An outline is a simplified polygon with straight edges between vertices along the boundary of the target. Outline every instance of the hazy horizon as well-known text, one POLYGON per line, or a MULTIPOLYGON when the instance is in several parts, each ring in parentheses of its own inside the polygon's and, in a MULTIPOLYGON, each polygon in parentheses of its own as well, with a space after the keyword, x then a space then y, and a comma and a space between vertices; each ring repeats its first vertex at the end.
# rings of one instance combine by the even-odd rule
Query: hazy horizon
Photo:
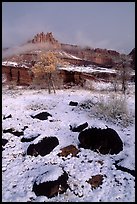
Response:
POLYGON ((128 54, 135 46, 135 2, 2 2, 2 47, 8 47, 17 46, 22 44, 33 38, 35 34, 42 32, 46 33, 48 32, 52 32, 55 39, 62 43, 77 45, 82 46, 88 46, 92 48, 99 48, 115 50, 121 52, 128 54))

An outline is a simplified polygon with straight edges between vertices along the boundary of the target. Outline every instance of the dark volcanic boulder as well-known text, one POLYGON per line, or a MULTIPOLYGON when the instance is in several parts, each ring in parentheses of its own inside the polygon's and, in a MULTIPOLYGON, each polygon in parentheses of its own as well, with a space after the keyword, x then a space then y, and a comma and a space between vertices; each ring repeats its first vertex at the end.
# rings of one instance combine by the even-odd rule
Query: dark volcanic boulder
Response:
POLYGON ((41 113, 34 115, 36 116, 31 115, 32 118, 36 118, 40 120, 47 120, 49 115, 50 116, 52 117, 52 115, 47 112, 41 112, 41 113))
POLYGON ((41 135, 39 134, 35 135, 31 135, 27 137, 23 137, 21 138, 21 142, 30 142, 34 140, 39 136, 41 135))
POLYGON ((7 144, 8 140, 7 139, 3 139, 2 137, 2 151, 5 150, 3 147, 4 146, 7 144))
POLYGON ((6 116, 4 114, 3 120, 7 119, 8 118, 12 118, 12 115, 10 114, 6 116))
POLYGON ((28 138, 23 138, 25 137, 21 138, 21 142, 30 142, 37 138, 37 135, 36 137, 28 138))
POLYGON ((77 106, 78 104, 78 102, 76 102, 70 101, 69 104, 71 106, 77 106))
POLYGON ((23 131, 17 131, 13 128, 8 128, 10 129, 5 129, 4 128, 3 133, 10 133, 16 136, 20 136, 25 134, 24 133, 23 131))
POLYGON ((48 171, 37 177, 33 185, 33 189, 31 189, 35 192, 36 196, 47 196, 49 198, 56 196, 63 193, 67 190, 68 186, 67 182, 68 178, 68 176, 66 172, 62 170, 60 173, 60 167, 51 167, 51 170, 48 171), (59 172, 59 177, 58 175, 59 172))
POLYGON ((82 147, 86 149, 90 149, 95 151, 99 151, 102 154, 117 154, 121 151, 123 150, 123 145, 122 141, 116 131, 110 128, 105 129, 95 128, 90 128, 80 132, 78 138, 80 142, 79 147, 82 147))
POLYGON ((58 139, 55 137, 46 137, 44 138, 39 142, 36 144, 30 144, 27 150, 27 155, 36 156, 40 155, 43 156, 44 156, 50 153, 59 143, 58 139))
POLYGON ((8 140, 7 139, 3 139, 2 137, 2 146, 5 146, 7 144, 8 140))
POLYGON ((73 132, 80 132, 86 128, 88 127, 88 123, 86 122, 78 126, 74 126, 70 125, 70 130, 73 132))
POLYGON ((22 131, 13 131, 12 134, 19 137, 19 136, 24 135, 24 132, 22 131))
POLYGON ((12 128, 7 128, 9 129, 5 129, 4 128, 3 133, 11 133, 15 130, 12 128))
POLYGON ((126 172, 130 174, 135 177, 135 170, 132 170, 122 166, 116 164, 118 163, 116 161, 114 164, 117 170, 122 170, 120 171, 126 172))

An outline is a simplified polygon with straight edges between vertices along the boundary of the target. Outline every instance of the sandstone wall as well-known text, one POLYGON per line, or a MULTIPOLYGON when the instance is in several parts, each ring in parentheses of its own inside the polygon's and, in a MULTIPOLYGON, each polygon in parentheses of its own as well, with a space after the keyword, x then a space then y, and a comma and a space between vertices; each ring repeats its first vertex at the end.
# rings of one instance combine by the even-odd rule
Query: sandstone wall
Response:
POLYGON ((21 67, 16 67, 6 66, 2 66, 2 74, 4 74, 6 78, 5 84, 6 83, 14 82, 18 85, 30 85, 31 81, 32 83, 33 77, 31 73, 27 68, 21 67))

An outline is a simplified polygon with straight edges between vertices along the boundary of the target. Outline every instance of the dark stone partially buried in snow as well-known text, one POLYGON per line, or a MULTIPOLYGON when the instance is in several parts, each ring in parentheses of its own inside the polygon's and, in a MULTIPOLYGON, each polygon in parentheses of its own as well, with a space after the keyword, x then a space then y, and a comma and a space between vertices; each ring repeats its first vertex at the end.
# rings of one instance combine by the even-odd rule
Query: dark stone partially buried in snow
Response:
POLYGON ((57 180, 49 181, 48 181, 41 183, 37 184, 37 183, 35 180, 33 187, 32 191, 33 190, 35 192, 36 196, 47 196, 49 198, 56 196, 59 194, 65 193, 68 188, 69 187, 67 183, 68 177, 67 173, 64 170, 64 173, 60 176, 59 176, 57 180))
POLYGON ((34 136, 33 135, 30 137, 29 138, 25 137, 21 138, 21 142, 30 142, 34 140, 39 136, 41 135, 39 134, 34 136))
POLYGON ((31 115, 32 118, 36 118, 40 120, 47 120, 49 115, 50 116, 52 117, 52 115, 47 112, 41 112, 41 113, 34 115, 36 116, 31 115))
POLYGON ((86 149, 91 149, 91 150, 100 152, 102 154, 118 154, 119 152, 123 150, 123 143, 121 139, 115 130, 114 130, 110 128, 105 129, 95 128, 90 128, 80 132, 78 138, 80 142, 79 147, 82 147, 86 149))
POLYGON ((77 106, 78 104, 78 102, 76 102, 70 101, 69 104, 71 106, 77 106))
POLYGON ((8 140, 7 139, 3 139, 2 137, 2 146, 5 146, 7 144, 8 140))
POLYGON ((10 133, 16 136, 20 136, 25 134, 24 133, 23 131, 17 131, 13 129, 15 128, 8 128, 10 129, 5 129, 4 128, 3 133, 10 133))
POLYGON ((12 118, 12 115, 10 114, 6 116, 4 114, 3 120, 7 119, 8 118, 12 118))
POLYGON ((26 130, 28 127, 29 126, 24 126, 22 129, 22 131, 26 130))
POLYGON ((59 145, 59 142, 57 138, 55 137, 46 137, 44 138, 36 144, 30 144, 27 150, 27 155, 36 156, 40 155, 43 156, 44 156, 48 154, 58 145, 59 145))
POLYGON ((24 135, 24 132, 22 131, 13 131, 12 134, 19 137, 19 136, 24 135))
POLYGON ((6 150, 3 148, 3 145, 4 147, 7 143, 8 141, 9 140, 5 139, 2 138, 2 151, 6 150))
POLYGON ((15 130, 12 128, 7 128, 9 129, 5 129, 4 128, 3 133, 11 133, 15 130))
POLYGON ((122 170, 120 171, 126 172, 130 174, 135 177, 135 170, 132 170, 122 166, 116 164, 120 161, 116 161, 114 164, 117 170, 122 170))
POLYGON ((70 125, 70 130, 73 132, 80 132, 86 128, 88 127, 88 123, 86 122, 78 126, 74 126, 70 125))

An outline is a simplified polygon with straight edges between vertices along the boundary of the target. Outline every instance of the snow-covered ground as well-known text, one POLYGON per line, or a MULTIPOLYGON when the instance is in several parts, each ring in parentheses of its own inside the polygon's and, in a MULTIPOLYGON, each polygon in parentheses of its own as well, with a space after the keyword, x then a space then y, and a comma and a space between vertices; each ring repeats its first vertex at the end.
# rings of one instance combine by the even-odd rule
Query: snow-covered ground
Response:
MULTIPOLYGON (((2 129, 13 128, 18 131, 22 131, 25 126, 29 126, 24 131, 24 135, 19 137, 9 133, 2 133, 2 138, 8 140, 2 152, 2 201, 5 202, 86 202, 135 202, 135 177, 129 173, 116 169, 114 164, 116 160, 120 162, 118 164, 131 170, 135 170, 135 124, 134 120, 126 127, 120 124, 111 122, 103 118, 100 118, 93 114, 95 105, 102 95, 106 100, 110 92, 106 91, 101 92, 99 89, 93 91, 78 89, 57 90, 55 95, 54 93, 48 94, 47 90, 28 90, 24 88, 13 90, 3 87, 2 98, 2 113, 3 117, 9 116, 11 113, 12 117, 10 117, 2 120, 2 129), (106 128, 106 126, 114 129, 118 134, 122 140, 124 145, 123 150, 118 154, 111 155, 109 154, 105 155, 83 148, 78 148, 79 141, 78 138, 78 132, 72 132, 70 129, 70 125, 79 125, 86 122, 89 124, 89 127, 95 127, 106 128), (51 198, 44 196, 36 196, 32 190, 34 182, 39 178, 39 182, 42 180, 53 180, 58 178, 62 172, 62 168, 69 174, 68 183, 69 187, 66 192, 63 193, 51 198), (45 137, 53 136, 57 137, 59 141, 59 145, 54 148, 51 153, 44 156, 43 157, 39 155, 37 157, 28 155, 26 153, 28 147, 31 143, 35 143, 45 137), (75 145, 80 151, 77 157, 73 157, 69 155, 64 159, 58 156, 60 149, 72 144, 75 145), (103 175, 103 182, 98 188, 92 189, 90 184, 86 181, 93 176, 99 174, 103 175), (92 101, 92 107, 89 109, 82 109, 79 105, 74 107, 69 105, 70 101, 78 102, 78 104, 81 104, 88 100, 92 101), (30 116, 43 111, 46 111, 52 115, 45 120, 34 119, 30 116), (34 136, 39 134, 41 135, 31 142, 21 142, 21 138, 34 136), (43 173, 48 171, 52 172, 45 178, 43 173)), ((133 116, 134 118, 135 104, 135 97, 133 87, 131 85, 130 92, 126 97, 128 108, 133 116)))
POLYGON ((8 61, 3 61, 2 64, 4 66, 10 66, 17 67, 21 67, 30 68, 24 64, 20 64, 16 62, 8 61))
POLYGON ((116 70, 109 68, 104 68, 97 66, 92 65, 88 66, 74 66, 70 65, 72 66, 61 67, 58 69, 61 69, 69 71, 74 71, 88 73, 116 73, 116 70))

